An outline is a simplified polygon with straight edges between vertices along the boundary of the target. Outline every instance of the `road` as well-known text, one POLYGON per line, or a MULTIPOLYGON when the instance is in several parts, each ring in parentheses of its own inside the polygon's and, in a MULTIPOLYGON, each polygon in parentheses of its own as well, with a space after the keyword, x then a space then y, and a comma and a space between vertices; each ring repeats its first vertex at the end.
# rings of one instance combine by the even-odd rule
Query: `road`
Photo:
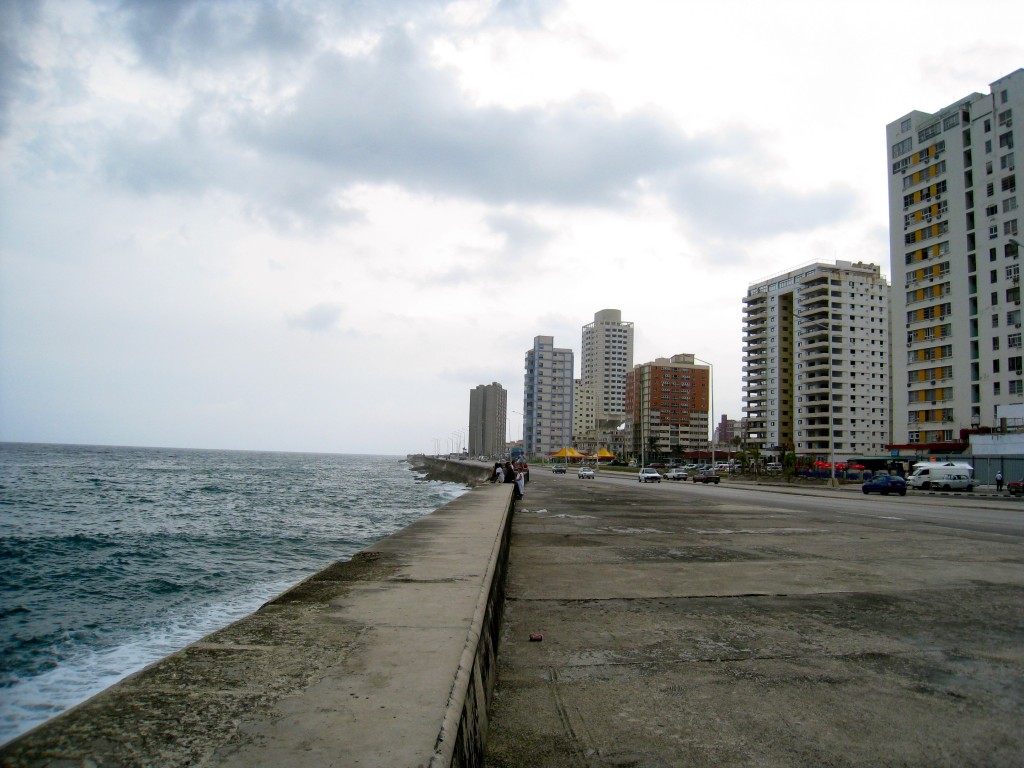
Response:
MULTIPOLYGON (((729 499, 739 503, 749 501, 754 493, 760 506, 769 509, 784 509, 811 513, 824 511, 881 520, 913 522, 950 528, 956 530, 1024 538, 1024 498, 966 493, 948 493, 909 491, 906 497, 894 496, 864 495, 858 491, 859 485, 837 490, 804 486, 789 487, 782 483, 763 484, 725 479, 719 486, 698 484, 687 481, 667 481, 643 484, 648 488, 693 494, 706 494, 708 499, 729 499)), ((634 476, 607 471, 596 476, 595 481, 633 486, 640 485, 634 476)))
POLYGON ((1019 500, 941 494, 883 498, 842 490, 756 486, 727 480, 717 487, 683 483, 638 484, 634 476, 600 472, 595 481, 535 471, 514 521, 507 599, 487 754, 487 766, 996 766, 1024 766, 1024 507, 1019 500))

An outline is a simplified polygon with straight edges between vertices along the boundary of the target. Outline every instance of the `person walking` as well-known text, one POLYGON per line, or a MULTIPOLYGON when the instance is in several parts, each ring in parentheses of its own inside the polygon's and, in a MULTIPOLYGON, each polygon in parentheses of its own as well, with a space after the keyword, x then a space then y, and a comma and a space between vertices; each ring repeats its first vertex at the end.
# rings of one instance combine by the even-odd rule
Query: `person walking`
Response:
POLYGON ((1003 485, 1003 475, 1000 469, 996 474, 995 477, 996 482, 997 492, 1001 492, 1003 485))

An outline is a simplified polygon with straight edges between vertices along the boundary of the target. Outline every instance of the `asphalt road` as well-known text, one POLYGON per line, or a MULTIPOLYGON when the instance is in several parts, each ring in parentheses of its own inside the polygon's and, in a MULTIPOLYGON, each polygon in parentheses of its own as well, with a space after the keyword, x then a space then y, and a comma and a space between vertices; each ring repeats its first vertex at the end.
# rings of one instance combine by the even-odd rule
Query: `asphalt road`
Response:
POLYGON ((634 475, 601 474, 593 481, 535 470, 515 518, 498 685, 490 715, 487 766, 1024 766, 1024 510, 1022 501, 984 496, 928 494, 881 498, 849 490, 761 487, 727 481, 716 487, 680 483, 638 484, 634 475))

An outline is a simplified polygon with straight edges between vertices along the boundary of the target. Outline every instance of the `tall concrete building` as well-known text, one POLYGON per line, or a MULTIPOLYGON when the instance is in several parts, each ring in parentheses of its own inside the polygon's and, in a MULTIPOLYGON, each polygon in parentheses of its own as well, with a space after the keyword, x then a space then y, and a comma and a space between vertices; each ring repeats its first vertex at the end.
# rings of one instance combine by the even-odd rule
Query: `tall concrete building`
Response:
POLYGON ((479 385, 470 391, 470 402, 468 448, 470 456, 500 457, 504 451, 506 436, 507 414, 507 392, 499 383, 495 382, 489 385, 479 385))
POLYGON ((575 379, 573 394, 573 415, 572 446, 591 453, 597 448, 593 444, 593 429, 596 413, 594 392, 593 387, 583 385, 580 379, 575 379))
POLYGON ((710 366, 696 362, 693 354, 680 354, 634 366, 627 376, 625 404, 627 413, 626 436, 629 451, 632 455, 646 459, 658 456, 709 450, 710 366))
POLYGON ((834 264, 814 262, 750 285, 744 300, 744 417, 747 444, 759 448, 763 455, 778 455, 784 450, 823 459, 883 454, 890 439, 889 288, 877 265, 839 261, 834 264))
POLYGON ((997 425, 999 408, 1024 402, 1019 249, 1020 214, 1016 185, 1015 143, 1024 119, 1024 68, 991 83, 989 94, 973 93, 931 114, 914 110, 886 126, 888 157, 890 249, 892 282, 893 372, 893 443, 918 453, 957 449, 963 428, 997 425))
POLYGON ((594 421, 584 434, 578 435, 580 443, 593 451, 600 445, 616 449, 616 442, 621 440, 622 433, 617 429, 625 420, 626 377, 633 366, 633 343, 634 333, 633 322, 623 322, 621 310, 605 309, 595 313, 593 322, 584 326, 582 332, 581 381, 583 386, 592 388, 595 400, 594 421))
POLYGON ((554 348, 553 336, 535 336, 533 348, 526 352, 525 362, 523 448, 528 455, 541 455, 555 452, 571 445, 572 436, 574 355, 570 348, 554 348))

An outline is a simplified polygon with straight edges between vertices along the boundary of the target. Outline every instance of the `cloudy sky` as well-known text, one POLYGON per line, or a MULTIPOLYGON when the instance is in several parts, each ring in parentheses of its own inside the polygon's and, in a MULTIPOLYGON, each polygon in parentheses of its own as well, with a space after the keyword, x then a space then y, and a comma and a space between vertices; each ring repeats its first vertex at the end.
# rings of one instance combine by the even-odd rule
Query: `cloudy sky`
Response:
MULTIPOLYGON (((496 380, 508 389, 511 410, 522 411, 524 353, 541 333, 579 354, 581 329, 600 308, 619 308, 635 326, 635 363, 689 351, 715 364, 716 415, 742 416, 741 301, 749 283, 814 259, 867 260, 888 268, 885 125, 913 109, 935 111, 1024 65, 1024 5, 1014 0, 904 2, 564 0, 280 0, 264 2, 177 0, 3 0, 0 14, 0 440, 397 454, 448 448, 468 422, 469 389, 496 380)), ((511 436, 521 437, 521 417, 512 412, 511 436)))

